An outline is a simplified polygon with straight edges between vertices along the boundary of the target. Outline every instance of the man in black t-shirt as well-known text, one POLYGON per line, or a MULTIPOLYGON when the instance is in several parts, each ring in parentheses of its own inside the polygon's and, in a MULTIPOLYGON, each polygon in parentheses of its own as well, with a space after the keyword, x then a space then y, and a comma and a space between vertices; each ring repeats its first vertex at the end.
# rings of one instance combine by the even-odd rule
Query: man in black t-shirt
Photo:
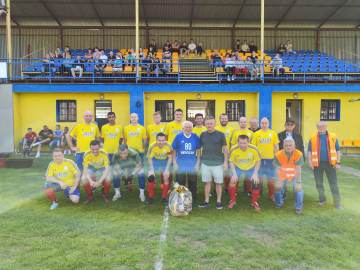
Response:
POLYGON ((49 145, 54 136, 53 133, 54 132, 50 129, 49 129, 47 125, 44 125, 42 130, 39 133, 39 141, 31 145, 31 147, 38 146, 37 153, 35 157, 35 158, 39 158, 40 157, 41 147, 44 143, 44 145, 49 145))
POLYGON ((203 204, 198 207, 205 208, 209 208, 209 197, 211 190, 211 184, 213 178, 216 186, 217 201, 216 206, 217 209, 222 209, 221 197, 222 193, 222 187, 224 172, 224 168, 227 168, 228 159, 227 148, 227 144, 225 136, 222 132, 215 130, 215 121, 214 117, 207 117, 205 120, 205 125, 207 130, 202 133, 200 137, 200 143, 202 148, 201 167, 202 182, 206 183, 205 184, 205 199, 203 204))

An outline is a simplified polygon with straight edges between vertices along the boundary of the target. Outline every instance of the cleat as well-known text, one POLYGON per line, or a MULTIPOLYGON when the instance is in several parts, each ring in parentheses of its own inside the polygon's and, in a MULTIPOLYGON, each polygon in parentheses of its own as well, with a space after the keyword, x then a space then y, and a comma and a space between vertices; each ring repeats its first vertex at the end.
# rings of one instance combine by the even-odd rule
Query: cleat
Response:
POLYGON ((154 199, 153 198, 149 198, 146 200, 146 204, 151 205, 154 203, 154 199))
POLYGON ((216 205, 216 209, 219 210, 223 209, 223 206, 221 202, 217 202, 216 205))
POLYGON ((319 201, 319 206, 324 206, 326 203, 326 201, 319 201))
POLYGON ((121 197, 121 193, 118 193, 114 195, 112 199, 113 203, 114 202, 120 199, 121 197))
POLYGON ((197 206, 200 208, 210 208, 210 204, 208 202, 204 202, 204 203, 197 206))
POLYGON ((51 207, 50 205, 50 210, 56 210, 54 209, 58 208, 58 203, 56 202, 52 202, 51 207))
POLYGON ((342 205, 338 204, 334 207, 338 210, 343 210, 344 208, 342 205))
POLYGON ((95 198, 91 197, 89 198, 85 201, 84 202, 85 205, 87 205, 94 201, 94 199, 95 198))
POLYGON ((103 193, 102 192, 102 196, 105 203, 108 204, 109 203, 109 199, 107 195, 103 193))
POLYGON ((257 212, 261 212, 261 210, 260 205, 256 202, 252 204, 252 206, 255 210, 257 212))
POLYGON ((228 209, 233 209, 236 204, 236 201, 230 201, 228 205, 228 209))
POLYGON ((144 194, 142 193, 140 193, 139 198, 141 202, 145 202, 146 199, 144 194))

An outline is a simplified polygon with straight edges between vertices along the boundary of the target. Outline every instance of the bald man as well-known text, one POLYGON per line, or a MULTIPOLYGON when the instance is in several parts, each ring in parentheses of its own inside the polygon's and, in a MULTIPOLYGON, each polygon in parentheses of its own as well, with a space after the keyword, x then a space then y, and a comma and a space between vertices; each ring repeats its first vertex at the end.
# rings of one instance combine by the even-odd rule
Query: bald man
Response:
POLYGON ((76 152, 75 161, 78 167, 82 171, 83 169, 83 161, 84 153, 90 151, 90 142, 96 139, 98 140, 100 137, 100 132, 98 126, 92 122, 93 118, 93 114, 90 110, 86 110, 83 115, 84 123, 80 123, 76 124, 69 134, 66 135, 67 142, 70 147, 72 151, 76 152), (73 146, 72 139, 76 139, 76 146, 73 146))
POLYGON ((337 209, 343 209, 340 200, 340 194, 338 186, 337 176, 336 169, 340 169, 340 149, 338 140, 335 134, 327 131, 327 123, 323 121, 317 122, 317 132, 313 134, 309 142, 308 147, 308 163, 310 167, 313 171, 317 189, 319 194, 319 205, 321 206, 326 203, 326 199, 324 190, 323 179, 324 171, 327 176, 331 191, 333 196, 334 204, 337 209))
POLYGON ((250 117, 249 124, 250 125, 249 130, 250 130, 255 133, 256 131, 260 130, 259 125, 259 123, 258 118, 254 117, 252 117, 251 119, 250 117))
POLYGON ((257 147, 260 153, 261 159, 261 164, 259 174, 260 180, 262 184, 266 178, 268 185, 268 196, 271 200, 275 201, 274 193, 275 191, 275 181, 274 158, 279 149, 279 141, 277 133, 269 128, 269 121, 266 117, 262 118, 260 123, 261 129, 254 133, 252 141, 252 144, 257 147))

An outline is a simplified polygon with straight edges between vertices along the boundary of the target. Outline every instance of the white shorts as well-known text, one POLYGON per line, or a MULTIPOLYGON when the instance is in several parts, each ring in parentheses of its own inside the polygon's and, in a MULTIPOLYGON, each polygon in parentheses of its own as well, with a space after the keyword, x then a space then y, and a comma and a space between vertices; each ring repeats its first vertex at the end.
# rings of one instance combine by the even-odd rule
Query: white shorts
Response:
POLYGON ((202 182, 211 182, 213 178, 215 180, 213 181, 217 184, 221 184, 223 183, 224 171, 223 165, 213 166, 208 166, 202 163, 201 166, 201 172, 202 182))

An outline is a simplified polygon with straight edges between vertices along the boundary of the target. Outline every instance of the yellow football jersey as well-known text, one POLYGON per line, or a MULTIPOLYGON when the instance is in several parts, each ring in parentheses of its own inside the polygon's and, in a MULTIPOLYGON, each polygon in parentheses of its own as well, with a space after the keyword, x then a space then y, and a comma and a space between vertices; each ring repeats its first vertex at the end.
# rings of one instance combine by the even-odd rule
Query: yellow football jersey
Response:
POLYGON ((144 145, 143 141, 147 139, 146 131, 144 127, 142 125, 138 124, 136 126, 132 125, 127 125, 124 129, 124 137, 127 145, 132 148, 136 150, 140 153, 144 153, 144 145))
POLYGON ((195 133, 199 138, 202 132, 207 131, 207 128, 204 126, 200 127, 194 127, 192 131, 194 133, 195 133))
POLYGON ((165 126, 167 125, 160 123, 162 124, 152 124, 148 125, 147 130, 148 135, 149 139, 149 145, 150 145, 156 142, 156 137, 158 133, 165 133, 165 126))
POLYGON ((99 129, 97 125, 93 123, 89 124, 81 123, 83 124, 78 124, 71 130, 70 135, 71 137, 75 137, 76 138, 78 151, 81 153, 86 152, 90 150, 90 143, 91 141, 96 139, 96 138, 100 137, 100 133, 99 129))
POLYGON ((216 125, 216 130, 220 131, 220 132, 224 133, 228 147, 230 147, 230 143, 231 139, 234 129, 232 126, 228 125, 224 127, 225 126, 219 125, 217 127, 216 125))
POLYGON ((231 162, 237 167, 242 170, 247 170, 252 169, 255 165, 260 159, 259 151, 253 146, 249 145, 248 149, 244 151, 239 148, 241 147, 236 146, 231 149, 230 153, 230 157, 229 161, 231 162))
POLYGON ((268 129, 267 132, 261 129, 254 133, 252 141, 252 144, 257 147, 260 153, 262 159, 273 159, 274 157, 274 148, 279 142, 278 136, 276 132, 272 130, 268 129))
POLYGON ((103 127, 102 125, 101 134, 104 141, 103 149, 108 153, 113 154, 118 152, 119 144, 121 138, 123 138, 123 128, 119 125, 115 125, 105 124, 103 127))
POLYGON ((103 151, 99 151, 99 153, 96 157, 91 151, 89 151, 85 153, 83 163, 84 168, 85 168, 89 167, 97 170, 103 168, 108 167, 109 165, 109 160, 108 155, 107 153, 103 151))
POLYGON ((80 173, 80 172, 76 164, 72 160, 68 159, 64 159, 62 163, 60 164, 55 163, 54 161, 50 162, 46 172, 46 176, 54 177, 58 180, 64 182, 67 186, 72 187, 73 187, 76 181, 76 174, 80 173))
POLYGON ((154 158, 158 160, 166 160, 171 153, 172 149, 170 145, 170 144, 167 143, 162 147, 161 148, 155 143, 151 145, 148 151, 148 159, 150 159, 154 158))
POLYGON ((165 133, 168 137, 167 141, 168 141, 169 144, 172 144, 173 141, 176 136, 177 135, 182 132, 182 123, 178 123, 174 121, 171 122, 167 124, 165 129, 165 133))
POLYGON ((241 135, 245 135, 249 137, 249 142, 251 142, 252 141, 253 133, 252 131, 247 129, 242 129, 244 130, 234 130, 231 140, 231 146, 237 145, 238 143, 238 137, 241 135))

